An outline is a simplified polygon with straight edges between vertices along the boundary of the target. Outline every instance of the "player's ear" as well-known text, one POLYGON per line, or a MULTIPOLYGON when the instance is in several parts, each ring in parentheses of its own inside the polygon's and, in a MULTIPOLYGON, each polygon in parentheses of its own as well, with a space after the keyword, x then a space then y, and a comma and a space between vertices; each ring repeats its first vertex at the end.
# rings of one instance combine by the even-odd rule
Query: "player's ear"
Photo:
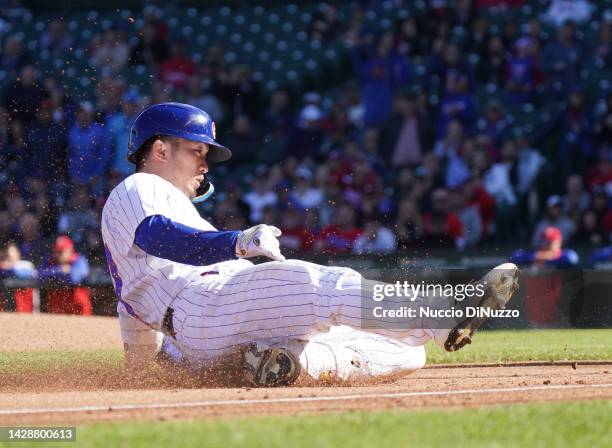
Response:
POLYGON ((165 143, 162 139, 156 139, 152 145, 151 152, 151 156, 155 159, 160 161, 164 161, 168 159, 169 148, 169 144, 165 143))

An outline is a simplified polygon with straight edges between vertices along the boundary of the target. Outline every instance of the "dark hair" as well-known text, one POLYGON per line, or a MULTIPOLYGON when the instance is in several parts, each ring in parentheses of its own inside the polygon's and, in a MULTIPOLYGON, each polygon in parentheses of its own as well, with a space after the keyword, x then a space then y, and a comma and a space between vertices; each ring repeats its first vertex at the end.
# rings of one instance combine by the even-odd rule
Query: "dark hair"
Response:
POLYGON ((139 172, 143 169, 144 161, 151 150, 153 145, 156 140, 160 140, 164 142, 174 142, 174 137, 163 135, 154 135, 145 141, 136 152, 131 155, 128 160, 136 165, 136 172, 139 172))

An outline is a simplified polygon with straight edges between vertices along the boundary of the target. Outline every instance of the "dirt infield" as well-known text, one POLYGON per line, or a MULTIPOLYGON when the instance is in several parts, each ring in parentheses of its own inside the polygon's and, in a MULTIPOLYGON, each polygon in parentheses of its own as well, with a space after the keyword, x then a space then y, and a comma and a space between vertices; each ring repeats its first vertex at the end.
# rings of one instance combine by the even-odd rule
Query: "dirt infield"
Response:
POLYGON ((117 349, 121 349, 122 345, 117 318, 101 317, 91 317, 85 318, 78 316, 56 315, 45 314, 35 315, 16 313, 0 313, 0 327, 3 336, 0 340, 0 352, 15 351, 75 350, 117 349))
MULTIPOLYGON (((305 413, 348 410, 450 407, 462 407, 523 402, 600 399, 612 399, 612 362, 532 363, 508 365, 450 366, 434 366, 409 374, 384 379, 355 381, 349 384, 305 384, 295 387, 272 389, 228 388, 219 387, 197 388, 181 388, 181 380, 156 377, 129 379, 121 369, 93 366, 43 372, 0 373, 0 420, 3 424, 66 423, 80 423, 105 420, 143 419, 212 418, 246 415, 305 413)), ((48 316, 21 316, 0 314, 0 327, 9 338, 2 341, 0 351, 8 351, 7 340, 19 343, 17 351, 51 349, 114 349, 122 347, 115 319, 48 316)))

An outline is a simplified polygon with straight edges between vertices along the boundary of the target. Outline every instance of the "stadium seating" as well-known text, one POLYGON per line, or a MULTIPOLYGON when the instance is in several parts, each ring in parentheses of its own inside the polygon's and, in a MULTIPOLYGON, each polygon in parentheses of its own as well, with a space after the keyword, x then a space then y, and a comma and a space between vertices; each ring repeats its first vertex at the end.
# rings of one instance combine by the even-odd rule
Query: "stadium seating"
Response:
MULTIPOLYGON (((323 4, 309 3, 303 4, 274 4, 267 6, 227 6, 211 8, 175 7, 168 11, 166 20, 173 38, 185 40, 196 64, 206 59, 206 48, 219 41, 225 46, 227 63, 245 62, 252 66, 267 92, 283 85, 295 94, 306 89, 328 89, 348 77, 346 49, 342 44, 325 45, 308 40, 307 30, 312 17, 323 4)), ((51 58, 47 53, 38 51, 38 39, 54 15, 43 14, 24 22, 20 33, 30 52, 37 54, 36 63, 42 74, 55 74, 75 95, 86 97, 92 96, 94 83, 89 82, 87 44, 98 33, 135 15, 133 11, 126 9, 70 12, 66 17, 68 29, 80 45, 62 58, 51 58)), ((366 12, 366 25, 376 32, 392 30, 398 19, 424 13, 426 1, 406 2, 400 9, 393 2, 385 1, 366 12)), ((524 21, 543 15, 548 4, 547 0, 538 0, 527 4, 512 12, 495 8, 490 9, 484 13, 491 22, 491 31, 501 30, 506 20, 524 21)), ((584 80, 587 93, 595 99, 610 90, 611 69, 594 63, 585 71, 584 80)), ((145 69, 128 66, 119 74, 145 94, 151 87, 151 78, 145 69)), ((580 28, 579 33, 587 45, 597 38, 598 20, 580 28)), ((425 82, 427 60, 418 60, 414 65, 415 84, 419 85, 425 82)), ((596 8, 595 17, 600 16, 610 5, 610 0, 600 0, 593 3, 596 8)), ((351 14, 352 2, 338 2, 339 12, 348 18, 351 14)), ((484 100, 497 93, 489 88, 480 88, 477 93, 480 101, 484 100)), ((0 69, 0 88, 4 88, 12 79, 0 69)), ((478 54, 470 54, 468 60, 473 64, 478 63, 478 54)), ((543 22, 545 33, 549 35, 555 31, 543 22)), ((143 23, 140 18, 133 26, 137 28, 143 23)), ((439 98, 434 91, 433 100, 439 98)))

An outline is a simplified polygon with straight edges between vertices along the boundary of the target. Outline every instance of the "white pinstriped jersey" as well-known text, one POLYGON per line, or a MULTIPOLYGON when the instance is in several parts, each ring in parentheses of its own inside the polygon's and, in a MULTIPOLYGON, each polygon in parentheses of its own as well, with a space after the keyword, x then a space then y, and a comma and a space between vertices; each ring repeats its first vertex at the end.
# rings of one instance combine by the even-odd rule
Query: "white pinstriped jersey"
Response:
POLYGON ((175 222, 201 230, 216 230, 212 225, 202 218, 186 195, 169 182, 154 174, 136 173, 127 178, 113 189, 103 209, 101 229, 113 282, 120 299, 131 306, 137 317, 159 331, 165 313, 170 303, 182 289, 202 272, 202 268, 175 262, 148 254, 133 243, 137 227, 147 216, 162 215, 175 222))

